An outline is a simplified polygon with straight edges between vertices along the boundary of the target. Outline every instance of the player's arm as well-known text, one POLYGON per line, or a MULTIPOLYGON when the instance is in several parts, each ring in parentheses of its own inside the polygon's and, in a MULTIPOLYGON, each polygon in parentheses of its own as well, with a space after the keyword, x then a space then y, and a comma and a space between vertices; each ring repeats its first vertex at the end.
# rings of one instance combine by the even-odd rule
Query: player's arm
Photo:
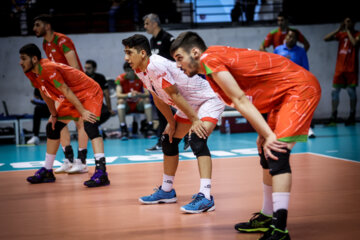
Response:
POLYGON ((265 44, 264 46, 265 41, 263 41, 260 46, 259 49, 259 51, 263 51, 266 52, 265 44))
POLYGON ((116 94, 118 99, 126 99, 130 97, 131 97, 131 93, 130 92, 128 93, 123 93, 123 89, 121 85, 122 84, 120 84, 116 86, 116 94))
POLYGON ((349 39, 353 46, 354 47, 355 47, 359 44, 360 40, 360 35, 356 37, 354 37, 350 30, 348 28, 344 28, 346 29, 347 36, 348 34, 349 39))
POLYGON ((176 84, 175 84, 165 88, 164 89, 164 90, 170 97, 174 102, 179 109, 187 116, 192 123, 192 128, 197 135, 201 138, 206 138, 208 135, 204 126, 203 125, 202 121, 199 119, 197 114, 190 105, 180 93, 177 88, 176 84))
POLYGON ((304 43, 302 43, 306 52, 309 50, 310 46, 310 44, 306 38, 304 36, 303 42, 304 43))
POLYGON ((324 41, 331 41, 336 40, 335 36, 337 36, 335 35, 344 29, 344 22, 342 22, 339 28, 332 32, 331 32, 324 37, 324 41))
POLYGON ((286 143, 280 142, 276 140, 276 136, 270 128, 260 113, 252 103, 248 99, 243 91, 241 90, 236 81, 230 73, 231 72, 224 71, 220 72, 211 74, 212 77, 225 93, 232 101, 236 109, 248 120, 258 133, 258 134, 266 139, 266 141, 264 144, 264 150, 266 155, 274 159, 278 159, 271 152, 270 150, 281 152, 285 152, 286 143))
POLYGON ((169 129, 167 126, 164 132, 168 132, 166 133, 169 134, 169 141, 172 142, 172 137, 175 131, 176 126, 176 122, 174 118, 173 114, 169 105, 167 104, 162 100, 155 94, 152 92, 151 91, 155 105, 158 109, 163 115, 166 119, 168 123, 169 129))
POLYGON ((53 100, 46 95, 41 91, 40 90, 40 94, 43 99, 47 105, 49 110, 51 114, 51 116, 52 116, 56 117, 57 115, 57 111, 56 109, 54 100, 53 100))
POLYGON ((78 111, 81 115, 84 121, 89 121, 87 122, 95 123, 97 120, 97 116, 84 108, 80 101, 72 91, 66 84, 67 83, 62 83, 58 89, 58 90, 62 92, 68 101, 74 105, 74 106, 78 111))
POLYGON ((110 94, 109 88, 105 88, 104 90, 103 88, 103 91, 107 107, 108 107, 108 111, 112 114, 116 114, 112 111, 111 103, 110 94))
POLYGON ((69 50, 71 51, 66 52, 64 55, 67 61, 71 67, 75 68, 80 70, 80 64, 77 59, 76 54, 74 50, 69 50))

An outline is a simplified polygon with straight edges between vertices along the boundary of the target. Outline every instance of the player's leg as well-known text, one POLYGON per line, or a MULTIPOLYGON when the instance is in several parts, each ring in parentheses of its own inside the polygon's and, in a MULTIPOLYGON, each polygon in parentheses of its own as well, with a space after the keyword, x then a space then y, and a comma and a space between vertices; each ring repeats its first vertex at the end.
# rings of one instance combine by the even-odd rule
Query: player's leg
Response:
MULTIPOLYGON (((208 138, 204 139, 198 137, 195 133, 191 133, 189 140, 190 146, 193 152, 196 157, 198 162, 198 166, 200 177, 200 188, 198 193, 194 196, 192 201, 188 204, 181 207, 181 210, 188 213, 199 213, 204 212, 211 211, 215 210, 215 204, 213 196, 211 195, 211 191, 212 165, 212 161, 210 151, 207 142, 208 138)), ((208 99, 208 100, 200 105, 196 111, 199 117, 203 122, 203 124, 209 136, 210 136, 216 126, 218 120, 225 107, 221 100, 217 98, 208 99)))
POLYGON ((333 88, 331 93, 332 101, 332 113, 329 124, 327 124, 331 126, 336 125, 337 119, 337 111, 339 103, 339 97, 341 88, 345 86, 346 82, 346 78, 345 80, 344 75, 345 74, 336 72, 335 73, 333 81, 333 88))
POLYGON ((347 87, 346 89, 349 96, 350 102, 350 113, 348 118, 345 122, 345 124, 346 126, 353 125, 356 123, 356 117, 355 119, 356 112, 357 96, 356 92, 356 88, 354 87, 347 87))
POLYGON ((60 141, 60 134, 61 130, 65 127, 68 122, 69 121, 56 121, 55 125, 53 130, 52 123, 48 122, 46 127, 47 143, 47 148, 45 158, 45 162, 44 167, 40 168, 35 174, 34 176, 27 177, 27 181, 33 184, 40 183, 54 182, 56 179, 53 173, 52 167, 56 156, 56 153, 59 147, 60 141))
POLYGON ((120 121, 120 126, 121 136, 122 140, 127 140, 129 137, 129 132, 126 123, 126 114, 130 111, 130 107, 128 103, 127 103, 125 99, 118 99, 118 106, 117 104, 119 123, 120 121))
POLYGON ((84 127, 84 123, 82 118, 79 118, 79 120, 75 122, 78 134, 78 156, 73 162, 71 169, 67 170, 67 172, 71 174, 80 173, 84 173, 88 172, 87 163, 86 165, 87 151, 88 137, 85 131, 84 127))
POLYGON ((152 106, 150 98, 144 98, 141 102, 140 100, 138 106, 138 112, 139 110, 140 112, 139 107, 142 109, 144 113, 146 118, 146 122, 142 122, 142 125, 140 130, 144 135, 146 137, 154 136, 156 133, 153 127, 153 121, 152 123, 153 118, 152 113, 152 106))
MULTIPOLYGON (((89 180, 84 182, 84 185, 88 187, 96 187, 105 186, 111 184, 108 178, 108 174, 106 171, 106 160, 104 152, 104 146, 103 139, 99 131, 99 121, 92 123, 84 121, 84 128, 86 133, 92 144, 95 160, 95 172, 93 176, 89 180)), ((94 98, 89 99, 82 103, 85 109, 93 113, 100 119, 102 103, 103 101, 103 96, 102 91, 99 87, 95 94, 94 98)))
POLYGON ((191 125, 177 122, 176 129, 171 142, 168 135, 162 135, 162 150, 164 155, 163 170, 163 178, 162 185, 153 194, 139 198, 139 202, 146 204, 169 203, 177 202, 176 192, 173 188, 174 179, 178 164, 179 158, 179 153, 178 146, 180 142, 183 137, 189 130, 191 125))

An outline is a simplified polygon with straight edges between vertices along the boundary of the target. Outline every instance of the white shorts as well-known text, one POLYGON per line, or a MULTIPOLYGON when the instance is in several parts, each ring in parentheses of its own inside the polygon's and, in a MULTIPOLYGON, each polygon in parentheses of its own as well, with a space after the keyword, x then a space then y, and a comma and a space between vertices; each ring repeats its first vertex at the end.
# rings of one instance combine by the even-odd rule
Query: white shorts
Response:
MULTIPOLYGON (((199 119, 203 121, 208 121, 213 123, 216 124, 224 110, 225 106, 225 105, 218 97, 214 97, 209 99, 198 105, 194 105, 190 104, 191 106, 195 111, 198 115, 199 119)), ((177 111, 174 117, 175 117, 175 121, 192 124, 191 123, 187 116, 181 110, 177 109, 177 111)))

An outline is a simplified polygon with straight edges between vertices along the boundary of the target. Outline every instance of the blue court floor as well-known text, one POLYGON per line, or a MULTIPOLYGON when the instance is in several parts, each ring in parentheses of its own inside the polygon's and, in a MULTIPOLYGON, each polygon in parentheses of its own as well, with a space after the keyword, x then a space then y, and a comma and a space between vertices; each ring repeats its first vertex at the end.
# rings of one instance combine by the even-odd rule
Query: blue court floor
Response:
MULTIPOLYGON (((292 152, 295 153, 304 153, 308 152, 346 160, 360 162, 360 124, 358 123, 354 126, 344 126, 344 124, 339 124, 333 127, 329 127, 322 125, 316 125, 314 129, 316 138, 310 139, 305 143, 297 143, 292 152)), ((128 164, 148 162, 157 162, 162 161, 162 152, 146 152, 145 149, 151 147, 156 143, 156 139, 131 139, 126 141, 122 141, 118 139, 105 139, 105 153, 108 165, 115 164, 128 164)), ((218 131, 214 131, 210 137, 208 142, 213 158, 240 157, 257 155, 256 143, 257 133, 222 134, 218 131)), ((38 146, 14 145, 0 145, 0 171, 8 171, 36 169, 42 166, 47 145, 43 142, 38 146)), ((180 160, 192 160, 196 158, 191 151, 182 151, 184 142, 180 142, 180 160)), ((94 164, 92 148, 89 142, 88 149, 88 163, 90 166, 94 164)), ((53 167, 60 166, 63 156, 63 152, 59 150, 53 167)), ((77 142, 73 140, 72 145, 75 150, 77 147, 77 142)))

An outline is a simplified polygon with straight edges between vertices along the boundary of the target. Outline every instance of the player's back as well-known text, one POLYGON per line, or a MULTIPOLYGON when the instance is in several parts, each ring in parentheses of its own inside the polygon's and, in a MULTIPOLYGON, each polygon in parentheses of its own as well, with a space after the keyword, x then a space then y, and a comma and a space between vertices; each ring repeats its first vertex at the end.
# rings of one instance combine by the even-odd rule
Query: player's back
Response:
MULTIPOLYGON (((155 87, 160 89, 164 88, 164 84, 176 84, 177 87, 182 96, 189 102, 199 103, 207 100, 211 98, 216 97, 216 95, 206 80, 197 75, 190 78, 180 69, 176 65, 176 63, 158 55, 152 55, 150 58, 150 63, 148 67, 149 73, 152 79, 157 79, 155 87)), ((164 96, 167 97, 167 94, 164 96)))

